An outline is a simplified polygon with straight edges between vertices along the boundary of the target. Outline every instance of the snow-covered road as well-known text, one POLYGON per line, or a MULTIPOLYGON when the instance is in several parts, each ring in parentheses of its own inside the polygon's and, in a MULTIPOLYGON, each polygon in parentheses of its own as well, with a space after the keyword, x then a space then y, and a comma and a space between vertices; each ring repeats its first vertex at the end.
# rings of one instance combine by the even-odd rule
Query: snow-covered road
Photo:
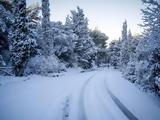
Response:
POLYGON ((133 85, 126 80, 123 79, 121 73, 112 69, 104 68, 95 70, 81 73, 80 70, 76 70, 74 69, 70 70, 59 77, 44 77, 35 75, 21 78, 5 77, 0 76, 0 120, 108 120, 127 120, 128 118, 134 120, 138 119, 141 120, 160 120, 160 107, 158 103, 155 99, 142 92, 133 85))
POLYGON ((105 83, 106 77, 106 71, 99 71, 89 79, 86 82, 82 88, 82 93, 80 101, 80 106, 83 106, 83 109, 79 112, 80 114, 82 110, 84 114, 81 114, 83 115, 79 117, 80 119, 78 120, 107 120, 105 119, 112 120, 116 120, 120 119, 123 120, 127 119, 126 116, 125 116, 114 102, 108 93, 106 87, 107 87, 105 83))

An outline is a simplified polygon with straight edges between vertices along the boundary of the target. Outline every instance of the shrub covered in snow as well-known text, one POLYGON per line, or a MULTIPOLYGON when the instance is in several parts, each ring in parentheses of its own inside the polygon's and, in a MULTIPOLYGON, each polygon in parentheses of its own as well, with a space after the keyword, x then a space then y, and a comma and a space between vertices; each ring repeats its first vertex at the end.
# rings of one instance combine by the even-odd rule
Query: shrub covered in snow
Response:
POLYGON ((133 83, 136 81, 136 77, 135 73, 136 69, 135 64, 132 60, 132 63, 131 60, 128 64, 124 74, 126 79, 127 79, 133 83))
POLYGON ((136 63, 136 72, 135 73, 137 77, 137 79, 136 83, 144 85, 146 84, 149 73, 149 68, 148 70, 149 65, 148 61, 140 61, 136 63))
POLYGON ((63 64, 59 62, 59 61, 56 56, 46 56, 38 55, 30 59, 25 70, 25 73, 26 75, 31 74, 39 74, 46 75, 48 73, 56 73, 61 71, 65 71, 65 68, 63 64))

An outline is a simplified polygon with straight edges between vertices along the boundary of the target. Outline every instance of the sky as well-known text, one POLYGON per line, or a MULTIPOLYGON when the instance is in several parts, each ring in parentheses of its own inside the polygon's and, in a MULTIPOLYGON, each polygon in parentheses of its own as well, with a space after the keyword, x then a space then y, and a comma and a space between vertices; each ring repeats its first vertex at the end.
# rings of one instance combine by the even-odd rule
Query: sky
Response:
MULTIPOLYGON (((134 34, 138 34, 143 30, 137 25, 143 22, 141 21, 142 15, 140 9, 141 9, 143 5, 142 6, 141 0, 50 0, 51 20, 54 21, 60 21, 64 22, 67 15, 70 14, 70 10, 75 10, 77 6, 78 6, 84 10, 85 15, 89 20, 89 28, 92 29, 97 28, 108 36, 110 40, 117 39, 121 36, 122 24, 125 20, 126 19, 128 23, 128 27, 131 31, 134 36, 134 34)), ((34 3, 42 1, 40 0, 27 0, 27 3, 28 5, 34 3)))

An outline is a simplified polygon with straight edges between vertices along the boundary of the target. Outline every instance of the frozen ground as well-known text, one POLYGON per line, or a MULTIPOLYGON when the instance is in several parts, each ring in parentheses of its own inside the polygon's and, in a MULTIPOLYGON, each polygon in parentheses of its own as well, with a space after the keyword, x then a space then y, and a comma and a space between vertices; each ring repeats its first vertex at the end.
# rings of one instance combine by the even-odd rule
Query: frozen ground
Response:
POLYGON ((47 77, 34 75, 27 77, 20 78, 12 77, 4 77, 0 76, 0 120, 108 120, 125 120, 129 119, 150 120, 160 120, 160 108, 159 104, 155 98, 141 91, 136 87, 127 81, 123 79, 121 73, 115 70, 106 68, 102 68, 93 71, 81 72, 77 69, 72 69, 65 73, 61 73, 60 77, 47 77))

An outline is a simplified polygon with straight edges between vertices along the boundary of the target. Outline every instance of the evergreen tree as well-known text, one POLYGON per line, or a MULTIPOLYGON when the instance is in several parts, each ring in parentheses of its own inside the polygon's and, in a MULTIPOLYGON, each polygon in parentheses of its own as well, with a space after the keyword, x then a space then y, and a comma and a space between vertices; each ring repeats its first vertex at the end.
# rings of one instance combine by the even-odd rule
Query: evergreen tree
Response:
POLYGON ((73 33, 72 25, 73 25, 71 17, 68 15, 67 16, 65 22, 65 30, 67 31, 71 31, 73 33))
POLYGON ((54 43, 55 54, 61 61, 65 62, 67 67, 73 66, 74 60, 75 62, 74 56, 75 58, 74 53, 74 46, 75 46, 73 41, 76 40, 77 37, 73 32, 68 26, 64 25, 60 22, 52 22, 51 25, 53 37, 54 43))
POLYGON ((129 44, 128 37, 127 26, 127 22, 126 20, 123 24, 122 32, 121 45, 121 53, 120 60, 122 69, 126 66, 129 61, 130 58, 129 53, 129 44))
POLYGON ((35 39, 37 40, 38 38, 37 28, 39 24, 40 20, 40 16, 39 15, 40 11, 40 7, 39 4, 33 4, 29 6, 26 10, 26 14, 27 18, 26 16, 27 21, 27 25, 29 32, 30 38, 35 39))
POLYGON ((127 41, 128 39, 128 50, 129 48, 128 52, 131 53, 132 52, 131 48, 133 40, 133 37, 130 29, 128 32, 127 41))
POLYGON ((160 71, 160 61, 159 57, 160 51, 160 32, 160 14, 160 4, 159 0, 143 0, 141 1, 145 4, 145 8, 143 10, 142 8, 143 16, 143 21, 142 28, 143 26, 145 30, 144 33, 144 40, 145 38, 147 42, 148 52, 147 50, 148 54, 149 60, 148 58, 149 65, 149 69, 150 73, 148 79, 148 83, 151 88, 154 88, 157 93, 160 94, 160 84, 159 80, 160 76, 159 77, 160 71))
POLYGON ((96 29, 92 31, 90 31, 90 35, 93 41, 97 47, 102 48, 106 48, 107 46, 107 44, 108 36, 107 36, 103 33, 97 29, 96 29))
POLYGON ((12 4, 7 0, 3 1, 5 0, 1 0, 0 3, 0 12, 1 10, 0 15, 0 40, 1 38, 0 43, 0 55, 3 49, 8 50, 9 50, 9 38, 8 40, 9 29, 11 28, 14 17, 11 11, 12 4))
POLYGON ((152 88, 154 88, 156 92, 160 95, 160 48, 156 48, 151 55, 151 59, 150 60, 151 64, 150 62, 151 66, 150 71, 149 82, 152 88))
POLYGON ((28 36, 28 31, 26 23, 27 19, 26 18, 26 1, 24 0, 14 0, 13 3, 13 8, 14 18, 15 16, 13 30, 14 31, 12 37, 12 63, 14 67, 14 71, 16 76, 22 76, 24 72, 25 66, 32 54, 35 50, 36 42, 28 36))
POLYGON ((142 9, 143 14, 142 21, 143 19, 143 24, 141 25, 144 29, 144 34, 146 38, 147 39, 149 40, 149 44, 151 44, 147 47, 149 47, 151 51, 158 47, 159 47, 160 43, 160 33, 159 35, 160 31, 160 14, 159 16, 160 10, 160 4, 159 0, 142 0, 143 4, 144 2, 145 7, 146 8, 142 9))
MULTIPOLYGON (((13 1, 9 0, 0 0, 0 5, 1 5, 8 11, 12 11, 12 3, 11 2, 13 1)), ((8 15, 8 17, 9 17, 9 16, 8 15)))
POLYGON ((50 22, 50 13, 49 4, 49 0, 42 0, 42 17, 43 15, 42 22, 42 33, 43 31, 42 35, 43 33, 42 42, 43 40, 42 44, 43 42, 42 53, 45 55, 52 55, 53 53, 53 40, 51 35, 50 22))
POLYGON ((80 66, 85 69, 93 67, 92 66, 93 60, 95 56, 96 50, 95 50, 93 41, 91 39, 88 27, 88 21, 83 12, 83 10, 78 7, 77 6, 77 11, 71 11, 72 17, 71 15, 72 24, 72 28, 73 32, 77 35, 78 39, 75 42, 75 48, 74 50, 77 55, 77 58, 79 65, 80 66))
POLYGON ((109 44, 109 48, 108 53, 109 51, 109 62, 115 69, 119 67, 120 66, 119 62, 120 64, 120 49, 121 51, 120 46, 121 41, 115 40, 113 41, 109 44))

